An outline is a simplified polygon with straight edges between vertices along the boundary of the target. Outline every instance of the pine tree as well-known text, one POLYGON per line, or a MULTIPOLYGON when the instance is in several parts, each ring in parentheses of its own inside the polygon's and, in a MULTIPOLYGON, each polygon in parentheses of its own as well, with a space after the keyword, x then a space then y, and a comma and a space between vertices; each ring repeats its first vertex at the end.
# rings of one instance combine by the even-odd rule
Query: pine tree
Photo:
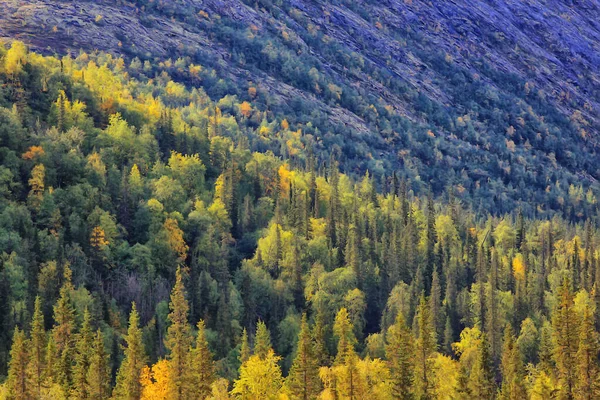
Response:
POLYGON ((469 386, 472 398, 473 399, 484 400, 493 399, 495 396, 495 388, 494 377, 489 349, 489 345, 484 332, 482 335, 478 347, 477 357, 471 371, 469 379, 469 386))
POLYGON ((303 314, 298 339, 296 354, 288 376, 286 380, 286 384, 290 390, 293 399, 306 400, 315 399, 319 392, 320 388, 320 382, 318 372, 319 367, 315 353, 315 349, 307 319, 306 314, 303 314))
POLYGON ((138 400, 141 395, 141 387, 140 378, 141 372, 147 362, 142 339, 142 331, 139 325, 139 316, 134 302, 129 317, 129 326, 125 341, 127 345, 124 351, 124 358, 119 369, 117 376, 116 385, 113 394, 113 398, 121 400, 138 400))
POLYGON ((187 392, 190 388, 190 381, 188 361, 188 354, 192 339, 188 319, 189 306, 186 297, 181 268, 178 267, 176 274, 176 281, 171 293, 171 300, 169 306, 171 312, 168 316, 170 323, 165 341, 165 345, 169 352, 169 373, 171 381, 169 398, 174 399, 184 399, 187 392))
POLYGON ((412 386, 414 377, 414 366, 415 362, 414 341, 410 330, 406 325, 402 313, 399 313, 394 324, 389 327, 386 336, 387 341, 386 348, 386 357, 391 374, 392 392, 394 399, 407 400, 412 398, 413 394, 412 386))
POLYGON ((579 338, 578 349, 576 355, 576 377, 574 394, 576 399, 589 400, 600 398, 600 370, 598 364, 598 358, 600 347, 598 334, 594 327, 594 316, 589 306, 586 306, 583 312, 579 329, 579 338))
POLYGON ((417 398, 424 400, 433 399, 433 393, 434 369, 432 360, 432 356, 435 352, 436 348, 435 330, 432 323, 429 307, 422 292, 416 318, 418 330, 418 338, 415 346, 416 350, 415 381, 414 387, 417 398))
POLYGON ((556 372, 559 383, 558 399, 572 399, 573 397, 576 375, 576 357, 578 340, 577 335, 578 332, 576 315, 573 306, 573 296, 571 291, 569 278, 564 280, 559 292, 558 303, 552 319, 554 346, 553 356, 556 363, 556 372))
POLYGON ((215 369, 213 356, 208 347, 206 336, 204 320, 200 320, 197 325, 198 331, 196 339, 195 346, 192 350, 190 355, 191 383, 194 397, 203 400, 209 396, 211 392, 211 386, 215 379, 215 369))
POLYGON ((272 347, 270 333, 263 321, 258 321, 257 326, 255 339, 254 350, 254 355, 257 355, 260 359, 265 358, 268 352, 272 347))
POLYGON ((64 281, 60 291, 60 296, 54 307, 54 317, 55 325, 52 332, 56 348, 56 352, 54 356, 56 359, 56 372, 53 373, 59 383, 68 394, 70 392, 72 381, 72 368, 74 360, 75 320, 75 310, 72 303, 71 296, 73 289, 71 281, 71 271, 68 265, 64 265, 64 281))
POLYGON ((46 333, 44 329, 44 317, 41 308, 41 300, 38 295, 35 300, 33 318, 32 317, 29 350, 29 362, 27 368, 27 372, 28 386, 32 398, 40 398, 42 386, 44 381, 46 350, 46 333))
POLYGON ((93 341, 93 334, 91 328, 91 317, 89 312, 86 308, 84 315, 82 326, 77 336, 75 360, 75 364, 73 370, 73 388, 71 397, 75 399, 87 399, 89 396, 89 392, 87 382, 87 374, 89 367, 89 358, 90 360, 93 341))
POLYGON ((104 342, 104 338, 101 331, 98 329, 95 335, 90 352, 89 361, 89 367, 86 376, 86 380, 88 392, 88 398, 92 400, 102 400, 108 398, 110 391, 110 373, 108 361, 108 355, 105 350, 104 342))
POLYGON ((502 383, 500 399, 505 400, 518 400, 526 398, 527 394, 523 379, 525 375, 521 353, 515 342, 515 337, 509 324, 505 329, 504 342, 502 354, 501 368, 502 372, 502 383))
POLYGON ((7 383, 8 392, 11 397, 16 400, 26 399, 28 395, 27 368, 28 358, 28 350, 29 344, 27 341, 25 333, 17 327, 16 327, 14 332, 10 354, 10 358, 7 383))

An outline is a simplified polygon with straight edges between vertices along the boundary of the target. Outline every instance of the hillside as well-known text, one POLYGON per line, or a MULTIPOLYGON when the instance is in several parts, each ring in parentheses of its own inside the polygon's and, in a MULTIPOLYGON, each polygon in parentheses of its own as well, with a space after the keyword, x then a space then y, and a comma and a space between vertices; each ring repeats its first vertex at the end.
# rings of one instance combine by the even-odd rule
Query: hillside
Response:
POLYGON ((0 58, 0 400, 200 400, 595 399, 600 391, 600 230, 597 214, 596 139, 594 5, 526 2, 500 4, 447 2, 359 3, 162 1, 136 2, 22 2, 2 2, 0 58))
MULTIPOLYGON (((1 1, 5 11, 0 18, 0 37, 21 39, 41 52, 62 54, 98 50, 154 62, 181 58, 213 72, 212 79, 194 79, 184 74, 171 74, 173 79, 191 87, 201 85, 214 101, 230 93, 302 129, 316 154, 325 162, 333 150, 344 171, 361 176, 367 169, 378 178, 395 170, 411 179, 417 193, 425 193, 430 185, 437 195, 452 187, 474 210, 503 213, 521 207, 527 215, 548 215, 557 210, 570 218, 583 218, 596 208, 584 199, 589 187, 595 195, 598 185, 599 68, 600 8, 596 1, 564 2, 560 1, 454 2, 390 1, 270 1, 244 2, 239 0, 117 1, 16 1, 1 1), (261 95, 254 98, 247 93, 254 86, 261 95)), ((288 155, 276 148, 275 154, 288 155)))

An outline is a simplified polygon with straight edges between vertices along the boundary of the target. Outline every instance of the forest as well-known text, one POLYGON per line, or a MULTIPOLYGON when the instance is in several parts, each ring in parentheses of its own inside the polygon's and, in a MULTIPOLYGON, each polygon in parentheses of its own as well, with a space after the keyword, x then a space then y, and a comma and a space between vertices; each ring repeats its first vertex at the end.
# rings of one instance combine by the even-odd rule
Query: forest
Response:
POLYGON ((441 192, 402 170, 375 173, 347 168, 339 151, 320 151, 313 124, 269 110, 263 101, 269 94, 251 85, 238 95, 209 96, 203 86, 228 85, 210 69, 185 59, 154 61, 129 60, 101 52, 60 57, 40 55, 17 40, 0 48, 0 399, 244 399, 352 400, 365 399, 591 399, 600 397, 600 234, 596 223, 597 201, 593 190, 572 184, 558 202, 565 213, 515 209, 512 213, 487 213, 462 196, 465 187, 450 185, 441 192))

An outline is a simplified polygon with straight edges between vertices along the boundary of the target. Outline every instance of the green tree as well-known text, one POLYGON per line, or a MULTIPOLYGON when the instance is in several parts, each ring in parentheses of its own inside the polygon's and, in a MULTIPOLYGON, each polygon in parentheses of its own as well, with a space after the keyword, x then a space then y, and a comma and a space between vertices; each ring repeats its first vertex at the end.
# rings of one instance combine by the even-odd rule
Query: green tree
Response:
POLYGON ((89 363, 89 367, 86 376, 86 380, 89 400, 101 400, 109 397, 110 389, 110 373, 108 359, 104 344, 104 338, 101 331, 98 329, 95 335, 90 352, 89 363))
POLYGON ((141 391, 140 374, 146 363, 146 355, 144 349, 142 334, 139 324, 139 316, 134 302, 129 317, 129 325, 127 333, 125 337, 126 346, 124 352, 124 358, 117 373, 116 385, 113 392, 113 398, 121 400, 136 400, 140 399, 141 391))
POLYGON ((75 310, 73 305, 71 296, 74 289, 71 282, 71 271, 68 265, 64 265, 64 281, 60 291, 60 296, 54 307, 54 317, 55 325, 52 332, 56 354, 48 356, 56 359, 56 370, 53 374, 66 393, 70 392, 72 381, 72 369, 75 353, 74 349, 75 339, 75 310))
POLYGON ((10 354, 10 358, 7 385, 9 396, 16 400, 26 399, 28 395, 27 369, 28 357, 28 350, 29 344, 27 341, 25 333, 17 327, 14 332, 10 354))
POLYGON ((527 394, 524 382, 525 371, 523 366, 522 355, 516 343, 514 334, 509 324, 505 329, 504 342, 503 347, 501 364, 502 380, 502 385, 500 395, 500 399, 505 400, 517 400, 526 398, 527 394))
POLYGON ((386 357, 391 374, 392 394, 395 399, 405 400, 412 399, 413 395, 413 386, 415 357, 414 340, 410 330, 406 325, 402 313, 398 313, 395 323, 389 327, 386 336, 387 341, 386 346, 386 357))
POLYGON ((415 344, 416 356, 414 387, 416 398, 424 400, 433 399, 434 393, 433 383, 434 371, 434 366, 432 357, 436 350, 435 330, 433 326, 430 310, 424 294, 422 292, 416 318, 418 326, 418 337, 415 344))
POLYGON ((578 341, 578 329, 577 318, 574 310, 573 297, 571 290, 569 278, 564 280, 558 294, 558 303, 552 318, 554 350, 553 355, 556 365, 556 372, 559 383, 558 399, 572 399, 574 396, 574 391, 576 376, 576 357, 578 341))
POLYGON ((320 382, 318 372, 319 367, 315 353, 315 349, 307 319, 306 314, 303 313, 295 357, 288 376, 285 383, 290 390, 293 399, 306 400, 315 399, 319 392, 320 388, 320 382))
POLYGON ((473 399, 483 400, 487 400, 495 398, 496 391, 488 342, 486 338, 486 334, 482 333, 478 346, 476 359, 470 373, 469 382, 470 393, 473 399))
POLYGON ((170 323, 165 341, 165 345, 169 352, 168 358, 169 362, 169 371, 171 383, 169 396, 173 399, 184 399, 190 388, 190 371, 188 363, 188 355, 192 340, 190 327, 188 321, 189 304, 186 298, 186 293, 183 281, 183 274, 179 266, 176 272, 176 281, 171 293, 171 297, 169 305, 170 312, 168 318, 170 323))
POLYGON ((258 321, 255 339, 254 350, 254 355, 256 355, 260 358, 266 358, 269 349, 272 349, 271 338, 270 333, 263 321, 258 321))
POLYGON ((84 313, 84 319, 80 330, 77 336, 75 360, 75 364, 73 370, 73 387, 71 397, 75 399, 85 399, 89 398, 89 391, 87 379, 87 373, 89 368, 93 339, 93 335, 91 327, 91 317, 89 311, 86 309, 84 313))
POLYGON ((192 377, 191 382, 191 388, 195 398, 203 400, 210 395, 212 383, 215 381, 215 368, 213 356, 208 347, 206 336, 204 320, 200 320, 197 325, 198 331, 195 343, 195 347, 191 350, 190 357, 190 365, 192 377))
POLYGON ((29 362, 27 368, 28 385, 32 398, 40 398, 42 386, 44 381, 46 350, 46 333, 44 327, 44 317, 41 308, 41 300, 38 295, 35 300, 33 318, 32 317, 29 350, 29 362))
POLYGON ((574 393, 576 399, 587 400, 595 399, 600 397, 600 370, 598 364, 598 357, 600 348, 598 334, 595 329, 593 312, 590 309, 590 305, 584 308, 579 328, 578 349, 576 355, 576 377, 574 393))

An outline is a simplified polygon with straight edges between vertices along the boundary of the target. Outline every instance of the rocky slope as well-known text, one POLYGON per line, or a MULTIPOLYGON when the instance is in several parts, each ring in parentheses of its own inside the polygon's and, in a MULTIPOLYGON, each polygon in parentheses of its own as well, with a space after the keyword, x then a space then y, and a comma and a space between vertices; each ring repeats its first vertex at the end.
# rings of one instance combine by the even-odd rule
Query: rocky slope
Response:
POLYGON ((241 82, 252 82, 270 93, 273 102, 289 113, 299 98, 326 114, 329 124, 321 132, 336 126, 347 134, 358 153, 341 145, 346 158, 370 158, 372 163, 352 163, 350 168, 388 169, 403 166, 438 190, 449 184, 472 180, 471 192, 495 180, 509 197, 519 200, 519 187, 535 187, 541 192, 560 179, 563 185, 580 184, 596 188, 599 176, 597 131, 600 124, 600 3, 595 0, 420 1, 416 0, 349 1, 297 0, 251 0, 101 1, 78 1, 0 0, 0 37, 21 39, 39 50, 54 53, 100 50, 152 59, 174 58, 186 55, 214 67, 220 77, 241 82))

